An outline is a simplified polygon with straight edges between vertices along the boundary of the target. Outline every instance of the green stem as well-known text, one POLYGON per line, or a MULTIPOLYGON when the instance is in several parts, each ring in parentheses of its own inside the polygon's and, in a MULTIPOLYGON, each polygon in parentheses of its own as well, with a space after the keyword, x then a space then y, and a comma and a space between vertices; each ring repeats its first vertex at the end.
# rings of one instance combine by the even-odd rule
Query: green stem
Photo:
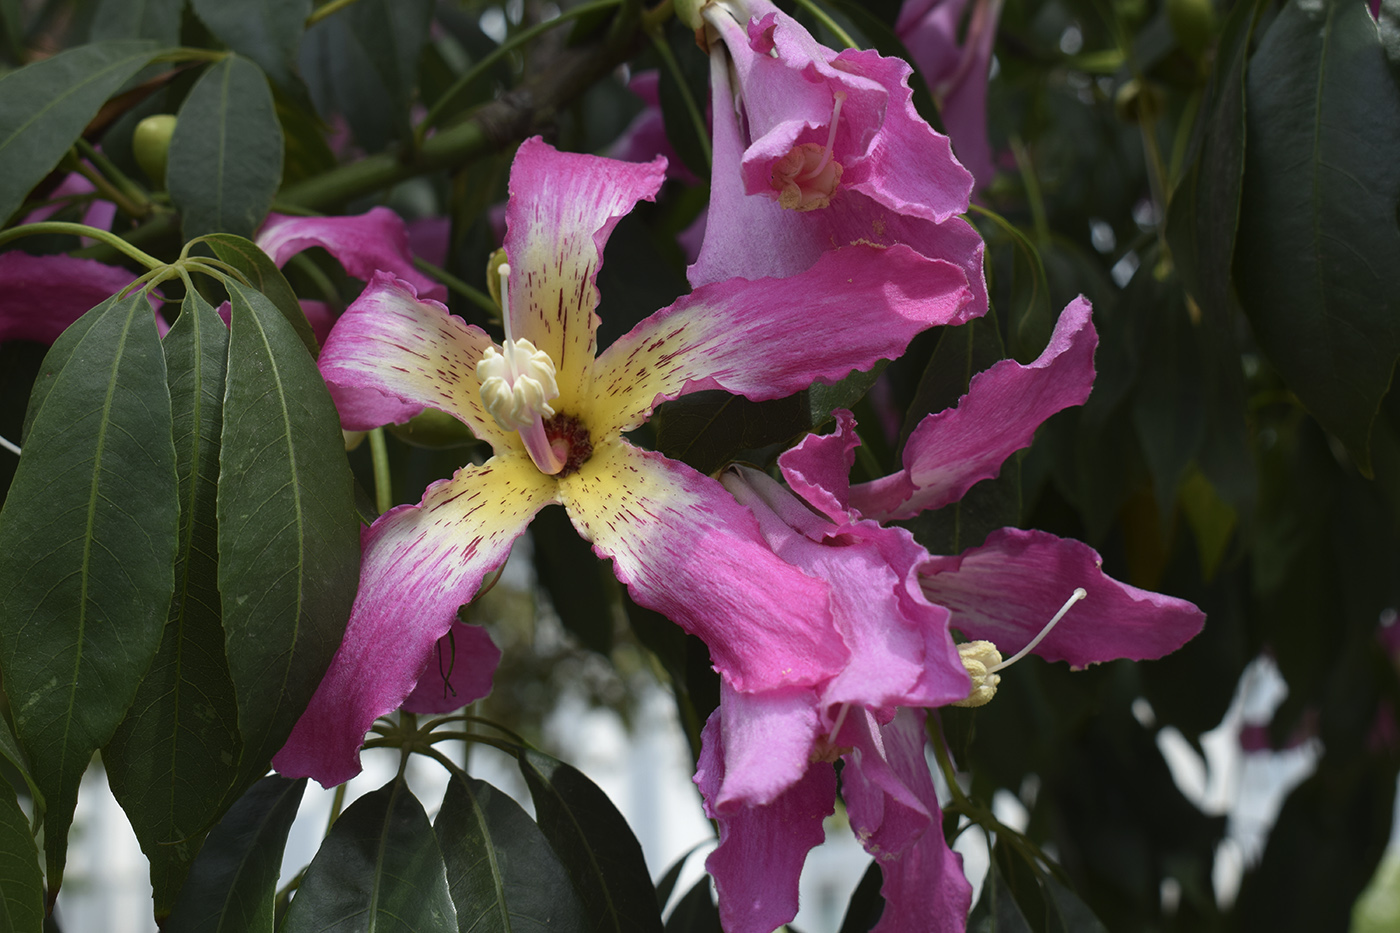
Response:
POLYGON ((852 37, 839 26, 832 17, 813 0, 797 0, 798 4, 808 10, 815 17, 848 49, 855 49, 859 47, 852 37))
POLYGON ((116 187, 130 201, 134 204, 137 213, 127 212, 139 219, 149 215, 152 209, 152 203, 148 193, 133 181, 99 150, 86 140, 80 137, 75 144, 81 156, 100 172, 109 184, 116 187))
POLYGON ((414 257, 413 262, 415 268, 440 281, 450 289, 459 293, 475 304, 491 316, 499 315, 499 307, 491 297, 441 268, 419 257, 414 257))
POLYGON ((114 233, 83 224, 51 221, 25 225, 0 231, 0 244, 27 236, 56 233, 83 236, 98 240, 112 247, 150 269, 161 267, 164 263, 141 250, 114 233))
POLYGON ((712 164, 712 147, 704 114, 691 92, 678 63, 665 38, 659 28, 648 33, 657 53, 673 76, 682 98, 688 117, 694 128, 703 152, 707 167, 712 164))
POLYGON ((311 280, 313 284, 327 303, 337 307, 342 306, 342 301, 332 280, 304 251, 291 257, 287 264, 311 280))
POLYGON ((390 468, 383 428, 379 427, 368 432, 375 484, 375 505, 381 515, 387 512, 392 506, 393 499, 391 487, 390 468))
POLYGON ((414 130, 415 139, 420 147, 424 144, 427 130, 435 125, 445 109, 452 105, 461 94, 500 61, 517 48, 563 23, 607 8, 621 5, 622 0, 596 0, 563 12, 560 16, 524 29, 509 39, 479 61, 442 94, 429 110, 422 122, 414 130))
POLYGON ((335 787, 326 832, 327 835, 333 825, 339 817, 342 811, 345 799, 348 782, 343 782, 335 787))
POLYGON ((352 5, 357 0, 332 0, 312 12, 306 19, 304 23, 304 28, 309 29, 317 23, 339 11, 352 5))

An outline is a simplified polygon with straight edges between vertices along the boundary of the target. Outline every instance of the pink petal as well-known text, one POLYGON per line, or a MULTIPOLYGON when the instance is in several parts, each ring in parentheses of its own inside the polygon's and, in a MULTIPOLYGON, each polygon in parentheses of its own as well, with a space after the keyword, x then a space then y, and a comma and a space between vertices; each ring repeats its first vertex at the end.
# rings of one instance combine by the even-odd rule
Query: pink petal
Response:
POLYGON ((408 223, 406 229, 409 248, 412 255, 419 257, 435 266, 442 267, 446 265, 450 244, 451 218, 434 216, 422 218, 408 223))
POLYGON ((971 296, 962 271, 948 263, 928 260, 903 245, 884 249, 856 246, 825 253, 813 268, 794 279, 732 280, 703 287, 648 318, 605 350, 597 370, 595 417, 601 431, 628 430, 640 424, 659 401, 702 389, 720 388, 758 400, 782 397, 808 387, 815 379, 832 384, 857 369, 870 369, 878 360, 898 357, 914 335, 931 326, 960 320, 971 296))
POLYGON ((437 408, 465 422, 477 437, 489 442, 497 452, 520 448, 516 433, 503 431, 483 408, 474 368, 486 349, 494 344, 480 328, 467 325, 436 301, 417 299, 413 285, 386 273, 374 273, 368 286, 335 324, 317 362, 340 412, 343 426, 350 430, 366 430, 387 423, 402 423, 428 407, 437 408))
POLYGON ((822 688, 822 707, 829 721, 841 714, 829 712, 842 704, 889 711, 900 705, 935 706, 966 698, 972 685, 948 631, 948 611, 927 601, 919 588, 918 570, 929 556, 904 529, 884 528, 873 522, 830 524, 813 515, 802 502, 761 471, 742 469, 725 473, 724 486, 758 518, 761 533, 779 557, 831 585, 833 624, 851 653, 849 663, 822 688))
POLYGON ((724 779, 718 793, 710 796, 710 810, 727 814, 745 806, 768 804, 801 780, 808 770, 820 727, 816 694, 811 688, 792 688, 755 694, 742 693, 721 682, 721 698, 724 757, 724 779))
POLYGON ((595 552, 614 561, 615 572, 638 603, 662 613, 706 642, 717 670, 738 690, 755 691, 816 684, 841 669, 848 652, 830 623, 828 587, 775 556, 760 535, 755 520, 718 482, 653 452, 638 450, 619 438, 607 440, 576 473, 559 480, 560 496, 581 536, 593 543, 595 552))
POLYGON ((795 492, 816 509, 837 523, 849 521, 851 517, 849 476, 854 464, 856 448, 861 444, 855 430, 856 422, 850 410, 839 409, 832 412, 836 420, 836 431, 825 435, 807 434, 799 444, 779 456, 779 465, 784 478, 795 492))
POLYGON ((904 471, 850 489, 850 505, 864 516, 883 520, 906 518, 957 500, 977 482, 997 475, 1006 457, 1031 443, 1036 429, 1047 417, 1067 407, 1082 404, 1089 394, 1094 379, 1093 356, 1097 343, 1089 302, 1080 296, 1061 315, 1050 342, 1038 359, 1026 367, 1007 359, 976 375, 956 408, 926 416, 911 435, 903 450, 904 471))
POLYGON ((364 214, 355 216, 299 217, 272 214, 255 241, 280 267, 294 255, 311 247, 321 247, 331 254, 351 276, 369 282, 377 271, 390 273, 412 284, 421 296, 439 301, 447 299, 447 290, 443 285, 417 271, 409 247, 409 236, 402 218, 389 208, 376 207, 364 214))
MULTIPOLYGON (((398 708, 412 692, 434 653, 436 644, 450 629, 459 607, 473 599, 485 575, 500 566, 535 513, 553 499, 554 483, 523 457, 495 458, 481 467, 465 466, 451 479, 430 485, 421 505, 400 506, 382 515, 364 534, 360 585, 341 646, 312 700, 272 765, 287 777, 311 776, 328 788, 352 777, 360 771, 358 751, 373 720, 398 708)), ((476 684, 491 675, 500 653, 483 649, 456 662, 476 666, 476 684)))
POLYGON ((595 354, 597 291, 595 281, 606 241, 616 223, 642 199, 653 200, 664 179, 665 159, 645 164, 626 163, 594 156, 559 152, 536 137, 521 144, 511 168, 505 248, 511 266, 508 295, 514 337, 528 339, 553 359, 560 394, 556 409, 578 412, 588 400, 595 354))
POLYGON ((1102 558, 1088 545, 1039 531, 1008 528, 993 532, 983 545, 956 556, 933 556, 925 566, 921 583, 929 599, 952 610, 952 625, 970 639, 991 640, 1005 657, 1017 652, 1039 632, 1078 586, 1087 590, 1087 597, 1076 603, 1033 652, 1050 661, 1066 661, 1077 668, 1118 658, 1155 659, 1173 651, 1200 632, 1205 616, 1196 606, 1184 600, 1143 590, 1112 579, 1101 571, 1102 558))
POLYGON ((964 933, 971 904, 971 887, 961 867, 961 858, 949 849, 943 835, 937 798, 924 751, 925 739, 923 711, 901 710, 894 720, 877 730, 884 756, 850 755, 843 776, 843 792, 848 804, 853 829, 872 852, 879 861, 883 879, 881 893, 887 903, 872 933, 964 933), (908 807, 906 794, 919 801, 919 808, 908 807))
MULTIPOLYGON (((130 285, 139 276, 129 270, 88 259, 59 255, 32 255, 17 251, 0 252, 0 340, 25 340, 48 344, 54 342, 60 334, 86 312, 130 285)), ((169 328, 158 315, 158 326, 162 336, 169 328)))
POLYGON ((706 800, 706 813, 719 823, 720 845, 707 859, 706 867, 716 884, 722 928, 729 933, 769 933, 797 915, 799 876, 808 851, 825 840, 822 820, 833 812, 836 789, 835 768, 824 762, 813 763, 801 779, 768 805, 739 807, 720 812, 711 805, 725 779, 725 749, 721 735, 721 711, 713 712, 702 733, 702 751, 694 780, 706 800))
POLYGON ((492 686, 492 675, 499 661, 500 653, 486 629, 454 619, 448 634, 439 639, 412 693, 403 701, 402 708, 413 713, 441 714, 462 708, 489 694, 492 686))
POLYGON ((667 159, 666 177, 693 185, 699 181, 678 156, 666 133, 659 98, 660 73, 654 69, 635 73, 628 82, 628 89, 645 102, 646 106, 630 123, 608 150, 608 157, 630 162, 652 162, 658 155, 667 159))
POLYGON ((942 832, 936 818, 941 812, 924 755, 923 712, 903 709, 883 728, 868 711, 850 716, 838 739, 854 748, 846 755, 847 767, 843 772, 843 792, 853 830, 867 851, 883 864, 897 858, 927 832, 942 832))

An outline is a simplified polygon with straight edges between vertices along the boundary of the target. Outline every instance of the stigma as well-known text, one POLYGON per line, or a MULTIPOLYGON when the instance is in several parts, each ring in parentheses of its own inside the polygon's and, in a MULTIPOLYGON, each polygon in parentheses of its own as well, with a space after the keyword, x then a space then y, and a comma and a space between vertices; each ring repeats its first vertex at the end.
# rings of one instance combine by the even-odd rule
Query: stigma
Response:
POLYGON ((549 403, 559 396, 555 364, 546 352, 536 348, 530 340, 513 338, 507 284, 510 271, 509 263, 502 263, 498 269, 505 339, 500 350, 493 346, 486 349, 475 368, 483 406, 502 429, 519 432, 526 450, 537 467, 547 475, 559 474, 566 462, 555 449, 545 431, 544 418, 554 418, 556 412, 549 403))
POLYGON ((833 149, 840 113, 846 94, 838 90, 835 94, 835 103, 825 147, 812 143, 803 143, 795 146, 774 164, 770 176, 771 187, 778 193, 778 203, 782 207, 802 212, 828 207, 838 187, 843 171, 841 164, 833 158, 833 149))
POLYGON ((1076 589, 1053 617, 1029 643, 1009 659, 1003 661, 1000 652, 992 642, 984 640, 971 641, 957 646, 960 658, 972 681, 972 689, 967 698, 950 705, 968 708, 980 707, 989 702, 995 694, 1001 678, 998 672, 1017 662, 1038 645, 1067 613, 1074 604, 1087 596, 1086 590, 1081 587, 1076 589))

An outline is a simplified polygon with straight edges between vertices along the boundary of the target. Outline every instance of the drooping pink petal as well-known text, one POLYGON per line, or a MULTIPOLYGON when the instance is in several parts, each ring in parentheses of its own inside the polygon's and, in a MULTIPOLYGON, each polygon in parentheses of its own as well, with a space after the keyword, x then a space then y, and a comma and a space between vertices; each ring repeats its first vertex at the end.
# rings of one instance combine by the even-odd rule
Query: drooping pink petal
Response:
POLYGON ((517 434, 504 431, 484 409, 474 367, 492 341, 480 328, 469 326, 436 301, 418 299, 412 285, 387 273, 375 273, 366 289, 336 322, 317 362, 340 412, 343 426, 350 430, 366 430, 387 423, 402 423, 428 407, 440 409, 466 423, 477 437, 490 443, 497 452, 520 448, 517 434))
POLYGON ((707 859, 706 866, 717 887, 721 923, 726 933, 769 933, 795 917, 798 907, 798 883, 807 852, 824 840, 823 819, 833 812, 837 780, 833 766, 825 762, 813 762, 801 779, 766 806, 735 806, 722 811, 712 805, 725 778, 726 751, 721 734, 721 710, 713 712, 702 732, 702 751, 694 779, 706 802, 706 814, 719 823, 720 845, 707 859))
POLYGON ((851 519, 849 475, 854 465, 856 447, 860 446, 854 417, 849 410, 839 409, 833 412, 836 422, 836 430, 826 435, 808 434, 796 445, 779 456, 779 465, 784 478, 795 492, 813 507, 835 522, 845 522, 851 519))
MULTIPOLYGON (((976 375, 957 407, 926 416, 905 443, 903 471, 850 489, 850 505, 863 516, 882 520, 906 518, 957 500, 978 481, 997 476, 1006 457, 1031 443, 1037 428, 1046 418, 1064 408, 1083 403, 1091 391, 1094 376, 1093 357, 1097 342, 1089 303, 1081 296, 1064 309, 1045 352, 1027 367, 1007 359, 976 375)), ((794 459, 805 464, 806 458, 800 454, 794 459)))
POLYGON ((856 246, 825 253, 811 270, 793 279, 733 280, 703 287, 645 320, 603 352, 596 372, 594 422, 603 431, 628 430, 641 424, 659 401, 702 389, 720 388, 758 400, 782 397, 807 387, 815 380, 831 383, 902 353, 911 337, 930 326, 963 320, 970 294, 963 272, 949 263, 926 259, 903 245, 884 249, 856 246))
POLYGON ((929 556, 905 529, 885 528, 868 521, 832 524, 811 513, 799 499, 761 471, 743 468, 725 472, 724 486, 757 517, 762 535, 779 557, 831 585, 833 623, 850 652, 850 661, 820 691, 824 711, 845 704, 891 712, 896 705, 935 706, 966 698, 971 684, 948 630, 948 611, 927 601, 920 589, 918 569, 929 556))
POLYGON ((731 99, 726 69, 712 69, 713 100, 721 102, 715 106, 713 143, 714 165, 706 228, 697 260, 686 272, 693 287, 736 278, 790 277, 810 268, 825 251, 858 243, 887 246, 902 242, 927 257, 951 262, 964 270, 973 295, 965 314, 967 320, 985 313, 987 297, 983 271, 983 240, 961 217, 950 217, 941 223, 899 212, 856 189, 842 188, 825 208, 800 212, 783 208, 770 197, 747 194, 737 172, 745 147, 738 113, 723 102, 731 99))
POLYGON ((753 694, 740 692, 721 681, 722 724, 724 755, 724 779, 717 793, 708 797, 715 812, 732 812, 737 806, 767 805, 801 780, 808 769, 820 726, 816 693, 810 688, 792 688, 753 694))
POLYGON ((501 655, 485 628, 454 619, 448 634, 440 638, 418 678, 417 685, 401 706, 404 710, 416 713, 440 714, 459 709, 488 695, 492 686, 492 676, 501 655))
MULTIPOLYGON (((0 340, 25 340, 49 344, 82 315, 132 283, 138 275, 126 269, 93 260, 62 255, 32 255, 17 251, 0 252, 0 340)), ((169 328, 158 315, 157 323, 162 336, 169 328)))
POLYGON ((756 521, 718 482, 660 454, 639 450, 617 437, 604 440, 578 472, 559 480, 560 496, 574 525, 600 556, 613 559, 616 574, 639 604, 662 613, 707 643, 716 669, 738 690, 752 691, 812 685, 829 678, 847 662, 847 651, 831 624, 828 587, 774 555, 759 533, 756 521))
POLYGON ((412 284, 420 296, 442 302, 448 296, 445 286, 422 274, 414 267, 407 229, 401 217, 387 207, 376 207, 359 216, 295 217, 272 213, 255 241, 280 267, 294 255, 314 246, 323 248, 342 265, 348 274, 367 282, 378 272, 390 273, 412 284))
POLYGON ((508 295, 514 338, 527 339, 553 359, 559 391, 557 410, 579 412, 589 396, 595 353, 597 291, 595 281, 607 240, 615 224, 641 200, 653 200, 665 177, 665 159, 644 164, 626 163, 595 156, 560 152, 536 137, 523 142, 511 167, 505 248, 511 266, 508 295))
MULTIPOLYGON (((116 211, 116 206, 112 201, 94 197, 87 205, 80 220, 83 224, 100 229, 110 230, 116 211)), ((91 181, 78 172, 70 172, 47 196, 52 201, 92 193, 96 190, 91 181)), ((65 204, 61 202, 38 208, 24 217, 22 224, 41 223, 65 208, 65 204)), ((94 242, 91 238, 81 237, 85 245, 94 242)))
POLYGON ((902 708, 884 727, 866 710, 849 715, 837 740, 853 749, 846 756, 847 767, 843 773, 843 792, 853 830, 865 849, 883 865, 897 858, 928 831, 942 832, 937 822, 941 813, 923 752, 922 712, 902 708))
POLYGON ((905 709, 878 731, 885 755, 877 761, 873 755, 848 756, 848 767, 843 773, 843 791, 850 809, 853 830, 862 841, 906 840, 896 852, 887 846, 871 852, 879 861, 885 907, 872 933, 964 933, 971 904, 971 887, 963 871, 960 857, 948 848, 940 823, 941 814, 924 751, 924 712, 905 709), (915 809, 886 795, 887 788, 899 788, 895 796, 903 802, 907 793, 922 804, 915 809), (933 817, 923 824, 920 810, 933 817), (924 827, 923 833, 914 833, 921 823, 924 827), (877 805, 875 797, 885 796, 877 805), (870 779, 873 770, 879 779, 870 779))
MULTIPOLYGON (((473 598, 486 574, 503 564, 512 545, 538 510, 553 500, 554 484, 523 457, 497 458, 480 467, 465 466, 451 479, 430 485, 421 505, 400 506, 384 514, 365 533, 359 588, 342 643, 312 700, 272 765, 286 777, 311 776, 328 788, 352 777, 360 771, 359 749, 374 719, 398 708, 412 692, 460 607, 473 598)), ((483 651, 457 662, 479 665, 476 680, 489 677, 500 654, 483 651)))
POLYGON ((446 265, 450 243, 451 221, 449 217, 431 216, 409 222, 406 227, 409 248, 412 255, 419 257, 435 266, 442 267, 446 265))
POLYGON ((932 556, 922 575, 923 590, 930 600, 953 611, 951 624, 971 639, 991 640, 1005 657, 1021 649, 1044 627, 1078 586, 1085 589, 1088 597, 1076 603, 1033 652, 1050 661, 1067 661, 1076 668, 1119 658, 1154 659, 1174 651, 1199 632, 1206 616, 1186 600, 1142 590, 1104 575, 1100 556, 1088 545, 1039 531, 1007 528, 992 532, 984 544, 954 556, 932 556))

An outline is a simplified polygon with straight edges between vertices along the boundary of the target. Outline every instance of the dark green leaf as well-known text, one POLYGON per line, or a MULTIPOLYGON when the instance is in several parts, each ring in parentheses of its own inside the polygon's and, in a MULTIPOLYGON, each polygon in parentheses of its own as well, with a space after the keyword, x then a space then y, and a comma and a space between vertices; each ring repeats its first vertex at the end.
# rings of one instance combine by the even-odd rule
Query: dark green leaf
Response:
POLYGON ((434 828, 441 845, 460 933, 528 933, 533 930, 554 933, 583 933, 589 925, 564 867, 537 826, 517 803, 499 790, 480 780, 454 778, 448 786, 434 828))
POLYGON ((541 753, 523 749, 518 755, 519 764, 534 801, 539 825, 564 865, 585 908, 593 931, 616 933, 661 933, 662 925, 654 891, 640 846, 623 817, 600 789, 575 768, 541 753))
POLYGON ((666 135, 684 165, 701 178, 707 178, 711 171, 705 148, 706 140, 702 140, 685 98, 685 92, 689 93, 691 101, 702 111, 709 94, 709 60, 696 45, 694 32, 674 18, 659 41, 667 43, 662 58, 669 58, 659 70, 658 97, 666 135))
POLYGON ((552 508, 542 510, 531 524, 530 533, 533 542, 536 571, 563 625, 585 647, 605 657, 609 657, 613 644, 613 627, 618 605, 617 589, 610 567, 594 555, 590 544, 579 537, 563 509, 552 508))
POLYGON ((273 926, 273 907, 285 843, 306 786, 306 779, 292 780, 273 775, 260 780, 230 808, 210 834, 190 869, 188 878, 172 913, 162 928, 168 933, 271 933, 273 926))
POLYGON ((226 232, 251 237, 266 215, 282 179, 283 137, 266 77, 254 63, 233 54, 209 68, 190 92, 181 107, 169 151, 166 180, 171 199, 182 214, 183 231, 187 240, 207 233, 226 232))
POLYGON ((1050 917, 1050 927, 1067 933, 1107 933, 1106 929, 1093 912, 1075 893, 1055 879, 1053 875, 1047 874, 1042 879, 1050 917))
POLYGON ((170 401, 161 347, 147 299, 139 289, 131 297, 106 301, 58 339, 32 398, 32 423, 0 523, 0 660, 17 732, 48 806, 45 820, 51 889, 58 888, 79 781, 94 751, 107 742, 124 716, 159 645, 174 585, 172 568, 177 542, 178 505, 170 401))
POLYGON ((707 390, 686 395, 661 405, 653 416, 657 449, 668 456, 683 461, 703 473, 711 473, 733 460, 743 458, 762 465, 806 432, 810 426, 810 407, 805 392, 775 400, 756 402, 718 390, 707 390))
POLYGON ((1228 321, 1235 303, 1231 292, 1231 263, 1234 253, 1245 164, 1245 76, 1249 45, 1261 0, 1236 3, 1224 25, 1216 55, 1216 64, 1203 105, 1187 173, 1171 197, 1167 229, 1173 259, 1188 292, 1206 315, 1228 321))
POLYGON ((35 933, 42 929, 45 911, 43 876, 41 871, 38 848, 27 819, 12 789, 0 779, 0 933, 35 933))
POLYGON ((226 660, 217 579, 216 499, 228 332, 216 312, 194 291, 189 291, 176 324, 162 341, 172 402, 181 513, 175 567, 175 592, 160 648, 127 715, 104 750, 103 759, 114 795, 123 807, 150 862, 157 918, 168 914, 205 831, 221 811, 221 805, 236 776, 240 745, 235 698, 226 660))
POLYGON ((348 9, 322 20, 306 33, 301 63, 313 98, 322 114, 340 113, 345 117, 356 140, 369 152, 381 151, 390 141, 407 139, 410 133, 409 111, 416 82, 418 58, 426 37, 433 4, 427 0, 360 0, 348 9))
POLYGON ((1160 517, 1165 527, 1175 503, 1177 488, 1205 438, 1207 404, 1200 348, 1200 325, 1192 321, 1182 293, 1175 281, 1159 282, 1150 259, 1144 263, 1125 292, 1125 304, 1144 329, 1148 351, 1142 359, 1133 400, 1133 420, 1152 479, 1160 517))
POLYGON ((33 822, 36 830, 41 822, 44 810, 44 799, 41 791, 32 776, 27 759, 3 716, 0 716, 0 757, 9 762, 25 781, 34 804, 34 817, 33 822))
POLYGON ((814 382, 807 392, 811 428, 819 428, 834 419, 832 413, 838 409, 851 409, 861 400, 875 383, 887 365, 887 361, 881 360, 868 372, 854 371, 837 383, 829 386, 814 382))
POLYGON ((851 897, 839 933, 865 933, 874 928, 884 910, 885 902, 880 892, 883 882, 883 876, 877 861, 872 861, 851 897))
POLYGON ((92 40, 125 39, 148 39, 157 41, 164 47, 179 45, 180 19, 185 0, 100 0, 91 28, 92 40))
POLYGON ((242 767, 244 779, 260 776, 304 709, 340 642, 356 587, 360 549, 352 479, 345 457, 338 416, 315 364, 284 317, 262 294, 226 279, 232 303, 232 329, 221 444, 218 507, 219 583, 229 665, 237 695, 244 752, 242 767))
POLYGON ((995 859, 993 859, 983 885, 981 896, 969 916, 967 928, 970 933, 1031 933, 1031 927, 1021 910, 995 859))
POLYGON ((1264 37, 1248 72, 1246 168, 1235 269, 1238 293, 1264 352, 1310 412, 1344 443, 1362 471, 1369 474, 1371 426, 1400 354, 1400 228, 1395 215, 1400 189, 1400 94, 1391 78, 1375 26, 1364 4, 1294 0, 1285 6, 1264 37))
POLYGON ((233 51, 253 61, 279 86, 290 89, 300 85, 295 71, 297 50, 304 30, 304 23, 312 8, 311 0, 192 0, 193 10, 210 31, 233 51))
POLYGON ((705 876, 700 879, 681 899, 665 924, 665 933, 723 933, 718 910, 713 901, 710 889, 711 885, 709 877, 705 876))
POLYGON ((8 218, 20 206, 29 190, 52 171, 105 101, 154 57, 159 45, 145 40, 112 40, 73 48, 0 77, 0 218, 8 218))
POLYGON ((255 290, 263 294, 284 316, 313 357, 319 355, 319 344, 295 294, 278 267, 255 243, 243 237, 232 234, 213 234, 202 238, 218 259, 233 266, 255 290))
POLYGON ((283 933, 320 933, 389 930, 453 933, 458 930, 457 917, 449 891, 443 857, 423 807, 399 778, 355 801, 337 820, 308 868, 279 929, 283 933))

